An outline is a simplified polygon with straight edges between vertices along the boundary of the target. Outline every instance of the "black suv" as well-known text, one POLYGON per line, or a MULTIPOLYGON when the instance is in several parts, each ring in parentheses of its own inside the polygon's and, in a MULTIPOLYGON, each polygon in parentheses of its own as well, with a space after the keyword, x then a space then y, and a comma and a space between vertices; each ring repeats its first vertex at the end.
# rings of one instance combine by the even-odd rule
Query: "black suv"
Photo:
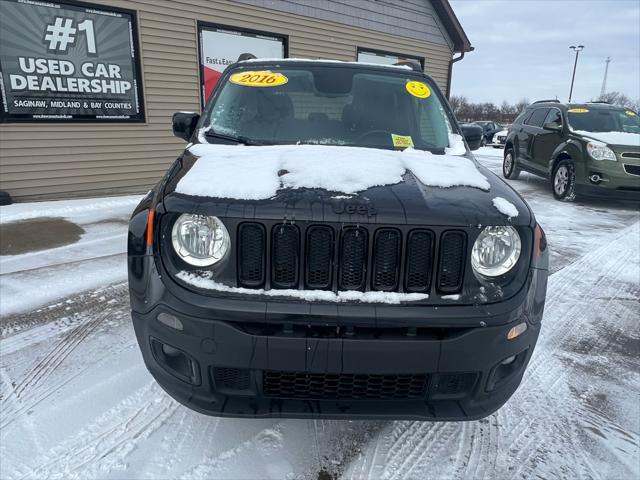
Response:
POLYGON ((504 178, 516 179, 521 169, 550 179, 553 194, 557 200, 572 201, 579 195, 630 200, 640 200, 640 117, 632 110, 603 103, 563 104, 556 101, 539 101, 527 107, 510 128, 505 147, 503 169, 504 178))
POLYGON ((196 411, 219 416, 270 417, 382 418, 465 420, 487 416, 504 404, 518 387, 539 335, 548 275, 548 253, 544 234, 524 200, 502 180, 474 160, 448 104, 433 80, 416 68, 322 61, 252 59, 235 63, 225 70, 202 115, 182 112, 173 116, 174 133, 190 143, 164 176, 136 208, 130 220, 128 242, 129 283, 133 324, 146 366, 161 386, 174 398, 196 411))

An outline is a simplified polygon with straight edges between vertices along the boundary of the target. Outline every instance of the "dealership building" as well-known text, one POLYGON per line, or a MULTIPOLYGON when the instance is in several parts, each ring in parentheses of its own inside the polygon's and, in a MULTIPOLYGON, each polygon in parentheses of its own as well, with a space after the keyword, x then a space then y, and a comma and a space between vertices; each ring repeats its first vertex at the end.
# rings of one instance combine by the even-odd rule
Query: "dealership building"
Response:
POLYGON ((105 0, 86 2, 46 0, 0 0, 0 57, 2 100, 0 131, 0 191, 8 192, 14 201, 143 192, 155 183, 185 145, 171 133, 171 115, 176 111, 200 111, 225 66, 235 61, 240 53, 249 52, 265 58, 321 58, 391 64, 404 59, 417 60, 445 92, 449 92, 453 64, 473 48, 447 0, 105 0))

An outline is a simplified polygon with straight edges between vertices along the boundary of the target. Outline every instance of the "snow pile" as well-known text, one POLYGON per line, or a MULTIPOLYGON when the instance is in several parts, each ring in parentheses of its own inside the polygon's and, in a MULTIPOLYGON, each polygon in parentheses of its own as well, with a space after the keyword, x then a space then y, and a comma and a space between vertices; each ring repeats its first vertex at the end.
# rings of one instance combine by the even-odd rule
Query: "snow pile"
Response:
POLYGON ((445 148, 445 153, 448 155, 461 156, 466 154, 467 150, 462 136, 458 134, 449 133, 449 147, 445 148))
POLYGON ((518 216, 518 211, 516 207, 509 201, 502 197, 495 197, 492 201, 496 209, 501 213, 505 215, 510 219, 518 216))
POLYGON ((236 294, 244 294, 277 297, 290 297, 311 302, 315 301, 340 303, 341 302, 379 303, 388 304, 399 304, 403 302, 411 302, 425 300, 429 298, 428 294, 409 293, 379 292, 341 291, 337 293, 330 291, 285 289, 278 290, 251 289, 236 287, 232 287, 219 283, 212 279, 210 274, 206 277, 183 271, 175 275, 181 280, 198 288, 236 294))
POLYGON ((18 203, 0 207, 0 223, 4 224, 37 218, 54 217, 70 218, 75 220, 89 218, 95 222, 125 213, 125 219, 142 198, 139 194, 130 196, 108 197, 83 199, 46 201, 42 202, 18 203))
POLYGON ((257 200, 272 198, 280 188, 321 188, 330 191, 352 194, 372 187, 400 183, 406 170, 410 170, 424 185, 440 187, 466 186, 489 190, 489 182, 478 170, 473 162, 467 158, 433 154, 412 149, 397 151, 367 148, 331 146, 304 145, 252 146, 197 144, 189 148, 192 154, 200 157, 176 186, 176 192, 195 196, 257 200))
POLYGON ((603 142, 607 144, 613 145, 640 146, 640 134, 634 133, 611 131, 613 132, 592 132, 580 130, 574 130, 575 133, 582 136, 586 136, 603 142))
POLYGON ((444 300, 456 301, 460 299, 460 294, 452 294, 450 295, 443 295, 441 298, 444 300))

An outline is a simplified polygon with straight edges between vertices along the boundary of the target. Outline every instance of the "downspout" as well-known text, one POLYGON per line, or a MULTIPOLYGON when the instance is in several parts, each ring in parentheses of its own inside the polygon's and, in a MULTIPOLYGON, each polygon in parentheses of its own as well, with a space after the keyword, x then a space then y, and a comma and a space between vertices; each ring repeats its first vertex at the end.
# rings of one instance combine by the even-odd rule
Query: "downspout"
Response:
POLYGON ((450 98, 451 89, 452 77, 452 70, 453 64, 463 59, 465 55, 465 51, 461 51, 463 52, 460 52, 460 56, 456 58, 452 58, 449 63, 448 72, 448 79, 446 93, 446 97, 448 101, 450 98))

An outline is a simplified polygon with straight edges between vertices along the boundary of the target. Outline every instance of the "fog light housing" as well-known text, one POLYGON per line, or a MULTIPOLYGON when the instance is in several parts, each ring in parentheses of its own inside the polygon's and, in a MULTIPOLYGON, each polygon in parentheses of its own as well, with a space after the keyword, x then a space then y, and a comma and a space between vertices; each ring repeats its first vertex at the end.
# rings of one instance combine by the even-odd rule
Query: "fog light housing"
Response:
POLYGON ((160 367, 173 376, 187 383, 194 385, 200 385, 200 370, 198 362, 185 352, 171 345, 165 343, 151 336, 150 341, 152 353, 154 358, 160 367))

